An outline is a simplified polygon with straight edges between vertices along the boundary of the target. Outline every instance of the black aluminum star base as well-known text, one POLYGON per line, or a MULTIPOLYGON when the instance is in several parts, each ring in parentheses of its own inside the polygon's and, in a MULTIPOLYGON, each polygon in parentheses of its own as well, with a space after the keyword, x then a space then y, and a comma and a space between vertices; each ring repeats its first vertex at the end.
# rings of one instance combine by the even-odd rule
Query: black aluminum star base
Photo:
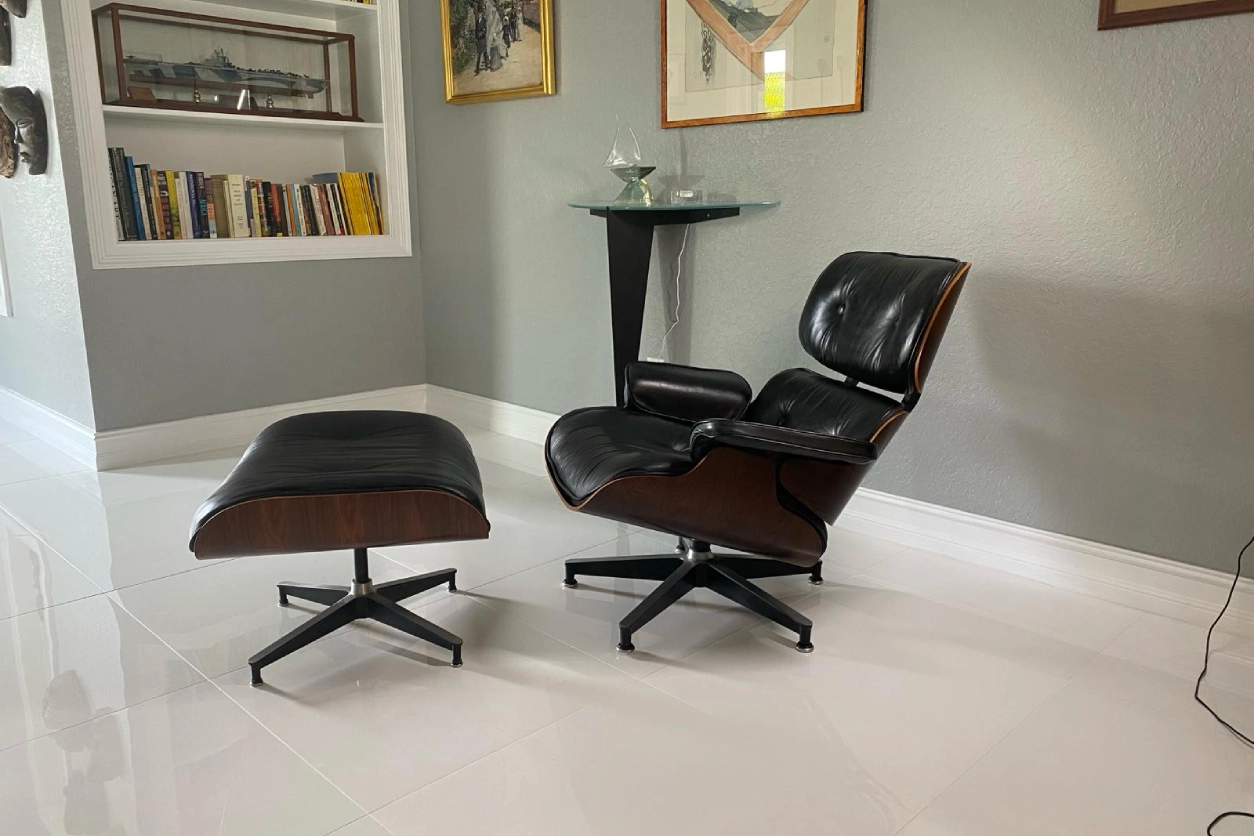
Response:
POLYGON ((749 581, 753 579, 807 574, 812 584, 822 584, 822 561, 806 568, 775 560, 735 555, 714 555, 707 543, 681 540, 679 553, 656 555, 567 560, 564 585, 569 588, 578 587, 577 575, 629 579, 657 580, 662 582, 654 591, 620 622, 620 652, 635 651, 632 635, 696 587, 707 588, 762 616, 799 634, 798 651, 808 653, 814 649, 811 639, 812 621, 749 581))
POLYGON ((356 569, 352 586, 312 586, 288 583, 278 584, 280 606, 288 606, 290 597, 326 605, 327 609, 249 659, 253 687, 263 684, 260 672, 263 668, 359 619, 372 619, 408 634, 453 651, 452 667, 462 666, 462 639, 400 606, 400 601, 446 583, 450 592, 456 591, 454 568, 376 585, 370 580, 366 548, 354 552, 356 569))

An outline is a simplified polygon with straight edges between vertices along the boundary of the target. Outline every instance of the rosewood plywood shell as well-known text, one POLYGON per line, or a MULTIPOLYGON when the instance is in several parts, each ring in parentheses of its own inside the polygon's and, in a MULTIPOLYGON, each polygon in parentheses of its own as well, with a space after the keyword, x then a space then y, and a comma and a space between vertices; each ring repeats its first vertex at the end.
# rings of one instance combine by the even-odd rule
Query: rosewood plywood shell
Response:
POLYGON ((457 497, 441 491, 415 490, 265 498, 246 502, 226 509, 210 518, 197 533, 193 546, 196 556, 201 559, 340 550, 417 543, 486 539, 490 524, 472 505, 457 497))
POLYGON ((729 448, 712 450, 693 470, 678 476, 643 475, 622 477, 605 485, 578 507, 580 511, 778 559, 801 566, 811 566, 821 558, 826 546, 826 530, 820 531, 814 523, 782 506, 777 490, 776 465, 770 458, 729 448))

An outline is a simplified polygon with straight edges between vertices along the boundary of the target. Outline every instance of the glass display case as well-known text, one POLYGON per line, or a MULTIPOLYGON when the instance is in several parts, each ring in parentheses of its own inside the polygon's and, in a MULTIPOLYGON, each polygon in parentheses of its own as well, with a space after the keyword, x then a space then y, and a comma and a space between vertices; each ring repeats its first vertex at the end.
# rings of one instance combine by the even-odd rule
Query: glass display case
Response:
POLYGON ((358 111, 355 42, 353 35, 122 4, 108 4, 93 11, 103 103, 110 105, 335 120, 362 121, 358 111))

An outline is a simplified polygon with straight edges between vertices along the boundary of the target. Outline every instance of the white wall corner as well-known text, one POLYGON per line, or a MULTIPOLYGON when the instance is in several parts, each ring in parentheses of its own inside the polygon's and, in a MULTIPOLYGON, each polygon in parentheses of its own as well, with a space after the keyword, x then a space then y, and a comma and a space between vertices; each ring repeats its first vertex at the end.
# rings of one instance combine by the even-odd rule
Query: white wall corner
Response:
POLYGON ((14 391, 0 387, 0 418, 61 451, 86 467, 93 469, 96 465, 95 433, 92 429, 73 420, 14 391))
POLYGON ((427 406, 430 413, 447 419, 458 425, 468 425, 537 444, 544 444, 550 429, 559 417, 555 414, 461 392, 429 384, 427 388, 427 406))

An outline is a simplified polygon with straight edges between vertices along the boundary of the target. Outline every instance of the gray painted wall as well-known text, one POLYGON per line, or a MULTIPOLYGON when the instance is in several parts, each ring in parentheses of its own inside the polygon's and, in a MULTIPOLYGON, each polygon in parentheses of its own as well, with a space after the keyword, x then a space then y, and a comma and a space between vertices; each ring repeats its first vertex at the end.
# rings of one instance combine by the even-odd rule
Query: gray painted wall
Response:
MULTIPOLYGON (((879 490, 1206 566, 1227 567, 1254 521, 1254 433, 1254 173, 1250 158, 1254 108, 1254 14, 1099 33, 1094 0, 962 0, 946 3, 873 0, 868 44, 867 109, 864 114, 658 132, 657 3, 559 2, 559 97, 459 108, 442 105, 435 2, 414 10, 415 88, 430 382, 551 411, 612 400, 603 227, 563 206, 573 194, 614 189, 598 166, 609 142, 615 108, 638 127, 664 168, 704 188, 779 196, 783 208, 694 228, 685 263, 683 315, 675 360, 739 369, 758 387, 778 369, 809 363, 795 339, 796 316, 813 279, 836 254, 861 247, 946 255, 972 260, 976 267, 922 402, 868 483, 879 490)), ((665 323, 657 282, 643 352, 652 353, 665 323)))
MULTIPOLYGON (((26 174, 24 165, 12 181, 0 181, 0 218, 4 218, 3 243, 14 317, 0 317, 0 385, 91 428, 94 422, 87 358, 68 221, 66 174, 55 152, 51 155, 47 175, 36 177, 26 174)), ((13 21, 14 64, 0 70, 0 84, 7 86, 25 85, 41 92, 49 113, 71 109, 66 87, 53 88, 46 47, 44 3, 31 3, 26 19, 13 21)), ((50 126, 52 148, 57 144, 57 125, 50 126)))
POLYGON ((566 207, 567 200, 583 195, 614 194, 617 181, 600 167, 613 143, 616 113, 637 131, 644 150, 673 172, 677 161, 678 135, 658 129, 657 9, 645 0, 625 4, 574 1, 557 3, 560 96, 454 107, 444 102, 439 2, 421 2, 412 6, 415 73, 411 78, 415 102, 426 320, 428 370, 431 382, 516 403, 552 410, 613 396, 603 377, 611 368, 603 221, 566 207))
MULTIPOLYGON (((420 258, 96 271, 91 266, 76 142, 68 100, 61 111, 62 150, 74 227, 83 323, 90 362, 96 426, 100 431, 425 382, 420 258)), ((45 1, 53 63, 61 88, 68 89, 59 3, 45 1)), ((411 176, 412 202, 418 192, 411 176)))

